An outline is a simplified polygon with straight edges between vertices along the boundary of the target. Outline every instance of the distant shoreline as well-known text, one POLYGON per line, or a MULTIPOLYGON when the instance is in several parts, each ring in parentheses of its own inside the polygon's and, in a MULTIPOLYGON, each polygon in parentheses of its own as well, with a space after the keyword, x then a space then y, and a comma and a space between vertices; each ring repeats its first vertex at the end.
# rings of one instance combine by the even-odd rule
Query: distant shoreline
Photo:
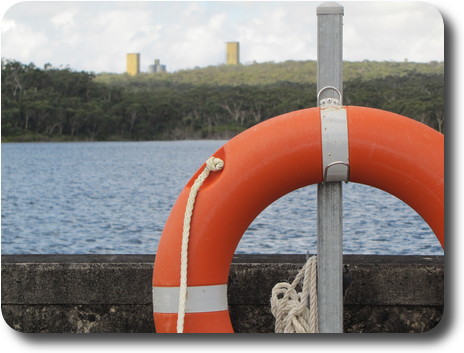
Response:
POLYGON ((237 135, 232 133, 228 138, 227 136, 221 137, 211 137, 199 138, 192 136, 193 137, 186 136, 185 138, 169 139, 156 139, 138 140, 122 138, 118 139, 103 139, 99 140, 95 139, 77 138, 61 138, 47 137, 42 139, 38 138, 31 138, 27 135, 23 136, 18 136, 14 138, 5 138, 4 139, 2 135, 1 144, 18 143, 77 143, 112 142, 140 142, 163 141, 184 141, 207 140, 228 140, 237 135))

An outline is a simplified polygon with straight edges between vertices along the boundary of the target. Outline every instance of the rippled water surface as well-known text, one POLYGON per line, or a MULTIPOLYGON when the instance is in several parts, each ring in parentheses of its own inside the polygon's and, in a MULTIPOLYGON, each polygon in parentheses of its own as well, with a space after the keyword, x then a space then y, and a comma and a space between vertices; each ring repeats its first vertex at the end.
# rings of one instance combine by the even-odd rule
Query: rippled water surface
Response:
MULTIPOLYGON (((215 152, 226 141, 167 141, 160 142, 31 143, 2 144, 2 253, 71 254, 140 254, 155 253, 165 221, 179 193, 193 174, 209 156, 215 152)), ((350 183, 343 186, 344 208, 344 252, 351 254, 406 254, 439 255, 443 254, 439 243, 426 223, 407 205, 385 192, 359 184, 350 183)), ((317 220, 316 197, 316 185, 291 192, 267 208, 249 227, 237 249, 237 253, 315 253, 317 220)))

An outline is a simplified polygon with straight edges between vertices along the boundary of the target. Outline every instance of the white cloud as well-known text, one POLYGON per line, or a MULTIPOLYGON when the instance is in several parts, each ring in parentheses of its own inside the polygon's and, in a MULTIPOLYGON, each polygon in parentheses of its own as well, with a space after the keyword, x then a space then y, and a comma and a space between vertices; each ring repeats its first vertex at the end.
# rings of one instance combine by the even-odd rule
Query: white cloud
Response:
POLYGON ((314 3, 302 5, 287 7, 285 5, 265 12, 258 17, 254 17, 251 21, 242 23, 239 29, 239 41, 245 45, 247 50, 244 54, 244 61, 251 61, 255 60, 259 62, 266 61, 304 60, 315 59, 316 55, 314 38, 311 34, 311 29, 315 30, 316 17, 312 18, 307 14, 315 11, 314 3))
POLYGON ((75 16, 77 12, 78 11, 74 9, 72 10, 68 10, 57 14, 51 18, 51 23, 59 30, 65 29, 66 30, 73 27, 74 25, 74 16, 75 16))
POLYGON ((186 23, 165 29, 162 34, 162 41, 156 46, 157 50, 155 55, 165 57, 161 58, 168 63, 171 63, 181 68, 185 68, 199 66, 205 66, 213 64, 217 64, 218 56, 222 54, 224 50, 224 34, 222 28, 225 18, 224 14, 214 14, 207 22, 198 24, 196 23, 192 24, 186 23))
POLYGON ((221 28, 223 28, 226 18, 226 15, 223 13, 216 13, 218 14, 214 14, 208 22, 208 25, 209 29, 214 30, 221 30, 221 28))
POLYGON ((10 30, 14 30, 16 27, 16 22, 13 20, 7 18, 3 20, 1 24, 1 32, 4 33, 8 32, 10 30))
POLYGON ((2 36, 2 57, 19 60, 26 63, 34 62, 35 58, 41 57, 41 59, 46 56, 44 52, 44 48, 48 42, 47 36, 43 33, 22 23, 18 23, 12 19, 4 18, 2 22, 2 32, 5 22, 7 25, 7 29, 2 36), (3 55, 3 53, 11 53, 11 55, 3 55))
POLYGON ((351 61, 367 59, 376 60, 392 60, 401 61, 405 59, 412 61, 444 60, 444 28, 440 13, 433 7, 425 3, 417 2, 374 2, 367 7, 363 3, 355 2, 348 2, 345 7, 344 26, 344 57, 351 61))
MULTIPOLYGON (((242 63, 253 62, 316 59, 316 2, 156 2, 36 2, 18 3, 7 11, 2 23, 2 56, 40 65, 49 62, 56 66, 63 65, 78 70, 123 72, 125 68, 125 54, 129 52, 140 52, 143 71, 157 58, 170 70, 220 64, 225 60, 225 41, 240 41, 242 63)), ((344 59, 349 60, 402 60, 406 58, 412 61, 443 60, 443 24, 437 11, 429 4, 418 2, 341 2, 345 9, 344 24, 344 59)))

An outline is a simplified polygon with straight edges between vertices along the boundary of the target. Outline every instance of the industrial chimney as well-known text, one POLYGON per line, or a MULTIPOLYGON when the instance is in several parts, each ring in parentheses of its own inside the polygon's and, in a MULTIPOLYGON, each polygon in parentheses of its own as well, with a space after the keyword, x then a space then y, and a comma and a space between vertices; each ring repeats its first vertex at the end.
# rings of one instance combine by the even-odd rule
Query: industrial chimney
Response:
POLYGON ((229 65, 235 65, 239 64, 239 42, 226 42, 226 64, 229 65))

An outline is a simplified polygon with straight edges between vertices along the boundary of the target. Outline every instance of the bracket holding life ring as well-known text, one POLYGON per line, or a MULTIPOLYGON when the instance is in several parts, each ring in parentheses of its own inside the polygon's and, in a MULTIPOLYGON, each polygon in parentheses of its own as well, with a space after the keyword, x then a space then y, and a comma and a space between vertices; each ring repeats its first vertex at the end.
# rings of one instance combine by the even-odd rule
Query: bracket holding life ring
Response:
POLYGON ((331 163, 324 168, 324 173, 323 177, 325 182, 328 178, 328 172, 330 167, 333 167, 337 165, 341 165, 346 167, 346 178, 343 180, 337 180, 339 181, 343 181, 346 183, 348 183, 349 179, 350 165, 346 163, 341 161, 338 161, 331 163))
POLYGON ((343 100, 342 93, 336 87, 330 86, 326 86, 319 90, 318 94, 317 95, 317 103, 319 107, 337 106, 341 105, 343 100), (323 91, 328 90, 330 89, 333 90, 338 94, 339 98, 340 99, 332 98, 326 98, 321 100, 320 97, 323 91))
POLYGON ((332 86, 326 86, 318 92, 317 98, 320 109, 321 125, 322 151, 323 171, 323 178, 324 182, 337 182, 341 181, 348 182, 350 173, 349 158, 348 130, 347 125, 347 114, 345 106, 341 106, 342 96, 341 91, 332 86), (329 89, 334 90, 339 96, 339 100, 335 98, 330 98, 320 99, 321 93, 329 89))

